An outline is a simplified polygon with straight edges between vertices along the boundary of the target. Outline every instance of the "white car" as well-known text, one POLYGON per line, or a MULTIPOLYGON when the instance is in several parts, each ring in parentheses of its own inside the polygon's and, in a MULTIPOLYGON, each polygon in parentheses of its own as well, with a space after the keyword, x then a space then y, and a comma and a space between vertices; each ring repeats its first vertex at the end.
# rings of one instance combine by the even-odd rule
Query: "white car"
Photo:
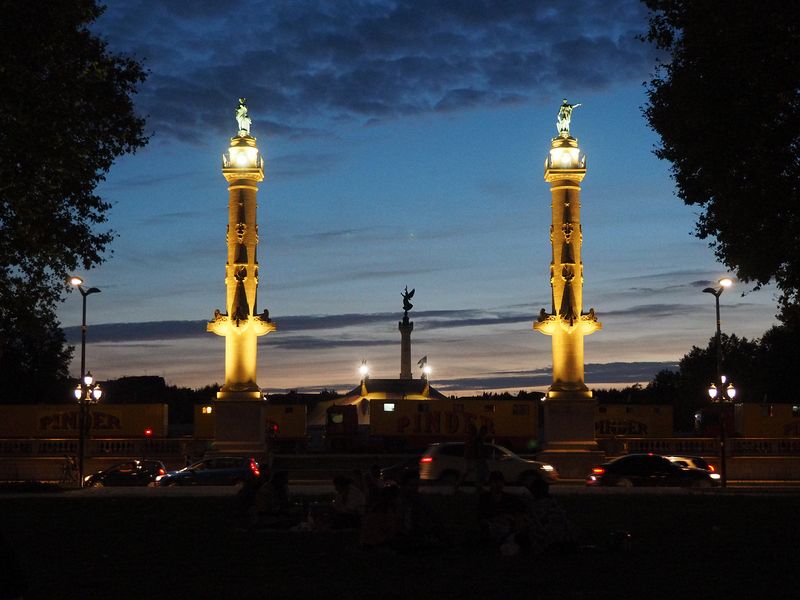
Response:
MULTIPOLYGON (((494 444, 485 444, 486 476, 494 470, 502 473, 507 484, 527 485, 536 478, 540 478, 550 483, 558 479, 557 471, 552 465, 532 460, 523 459, 504 447, 494 444)), ((460 479, 466 468, 463 442, 435 443, 428 447, 420 459, 420 479, 455 485, 460 479)), ((465 481, 474 482, 475 473, 469 473, 465 481)))

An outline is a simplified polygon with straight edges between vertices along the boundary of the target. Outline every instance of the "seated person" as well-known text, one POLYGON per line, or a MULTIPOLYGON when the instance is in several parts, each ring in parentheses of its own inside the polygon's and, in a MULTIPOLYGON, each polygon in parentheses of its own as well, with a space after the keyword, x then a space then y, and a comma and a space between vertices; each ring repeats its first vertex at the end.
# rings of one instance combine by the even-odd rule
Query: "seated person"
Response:
POLYGON ((277 471, 270 480, 258 487, 253 500, 251 511, 251 524, 255 526, 279 529, 287 529, 299 523, 301 516, 301 512, 299 508, 290 505, 288 494, 288 471, 277 471))
POLYGON ((330 520, 331 529, 356 528, 360 526, 365 507, 365 498, 363 492, 353 483, 351 479, 345 476, 339 475, 333 481, 336 494, 331 507, 330 520))
POLYGON ((391 485, 381 488, 379 493, 375 494, 373 501, 369 504, 362 520, 362 526, 359 543, 363 547, 374 547, 387 546, 395 542, 399 534, 399 514, 398 510, 399 490, 397 486, 391 485))
POLYGON ((526 513, 526 527, 522 535, 518 537, 522 545, 527 547, 533 554, 540 554, 546 550, 553 551, 567 551, 574 550, 577 546, 577 538, 574 526, 568 519, 563 509, 549 493, 549 484, 542 479, 535 479, 528 486, 529 495, 526 499, 527 508, 526 513))
POLYGON ((494 471, 489 475, 488 490, 480 493, 478 501, 478 513, 481 530, 481 537, 484 542, 499 546, 519 532, 524 528, 525 505, 520 499, 504 491, 504 475, 498 471, 494 471))
POLYGON ((368 508, 381 501, 384 487, 384 482, 381 476, 381 470, 379 465, 373 463, 369 468, 364 477, 364 488, 366 503, 368 508))
POLYGON ((400 479, 399 493, 397 514, 398 518, 398 535, 394 545, 397 550, 411 552, 443 545, 446 540, 443 527, 441 522, 429 501, 419 492, 419 471, 415 469, 410 469, 403 473, 400 479))

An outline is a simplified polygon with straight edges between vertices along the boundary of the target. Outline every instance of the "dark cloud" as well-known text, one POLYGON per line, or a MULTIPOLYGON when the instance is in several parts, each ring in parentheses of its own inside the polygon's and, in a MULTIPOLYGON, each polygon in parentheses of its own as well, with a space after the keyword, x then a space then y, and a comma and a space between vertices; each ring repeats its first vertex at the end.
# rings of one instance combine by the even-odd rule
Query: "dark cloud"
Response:
MULTIPOLYGON (((598 316, 601 320, 605 317, 622 317, 645 318, 664 318, 673 317, 696 313, 699 304, 664 304, 650 304, 633 306, 618 310, 602 311, 598 311, 598 316)), ((727 309, 757 307, 758 305, 751 303, 739 302, 741 303, 729 303, 727 309)))
POLYGON ((198 140, 202 132, 230 133, 236 95, 250 97, 256 134, 304 137, 320 133, 305 124, 319 116, 332 122, 347 119, 360 123, 412 114, 508 104, 559 95, 566 77, 573 91, 601 89, 618 82, 643 81, 653 62, 652 49, 634 38, 645 29, 645 8, 636 0, 616 0, 613 11, 601 0, 575 0, 561 4, 522 1, 466 0, 406 0, 274 1, 244 0, 234 5, 209 2, 177 3, 154 0, 132 0, 112 5, 97 26, 114 48, 144 60, 152 74, 141 90, 139 105, 157 134, 178 136, 187 141, 198 140))
POLYGON ((668 304, 654 304, 638 305, 616 310, 598 312, 598 317, 630 317, 659 318, 670 317, 683 314, 690 314, 698 309, 696 305, 674 304, 668 304))
POLYGON ((425 330, 444 328, 467 327, 490 325, 498 325, 520 323, 531 323, 536 317, 529 314, 519 314, 515 315, 494 315, 478 316, 443 320, 437 319, 429 320, 424 323, 425 330))
POLYGON ((476 183, 476 188, 482 193, 495 199, 502 200, 506 200, 512 197, 518 197, 524 194, 529 194, 530 190, 517 181, 513 181, 493 179, 485 179, 476 183))
POLYGON ((677 370, 677 362, 613 362, 611 363, 590 363, 585 365, 585 378, 593 384, 604 383, 628 382, 632 383, 651 380, 655 374, 662 370, 677 370))
MULTIPOLYGON (((550 385, 552 381, 551 367, 527 371, 488 373, 484 376, 431 381, 432 385, 441 391, 460 390, 528 389, 550 385)), ((601 384, 649 382, 660 371, 665 369, 676 370, 678 365, 674 362, 635 362, 629 363, 616 362, 601 364, 585 364, 585 378, 589 387, 598 388, 601 384)))
MULTIPOLYGON (((127 342, 149 340, 163 340, 197 338, 208 336, 205 320, 190 321, 165 321, 134 323, 119 323, 92 325, 89 334, 89 341, 93 343, 110 342, 127 342)), ((315 330, 335 330, 350 327, 372 325, 378 323, 391 323, 398 315, 384 312, 383 314, 355 314, 304 316, 288 316, 275 318, 281 333, 315 330)), ((80 326, 64 328, 69 343, 76 343, 80 341, 80 326)), ((280 336, 271 336, 271 340, 280 336)))
POLYGON ((326 338, 311 336, 298 336, 286 337, 274 336, 267 341, 261 342, 271 348, 278 348, 288 350, 298 350, 305 351, 327 349, 357 347, 355 348, 397 345, 396 339, 378 340, 356 339, 343 339, 336 337, 326 338))
POLYGON ((140 176, 116 179, 111 183, 104 184, 105 191, 112 191, 127 190, 133 188, 149 187, 151 186, 156 187, 166 182, 185 181, 192 181, 197 179, 203 173, 198 170, 191 170, 178 173, 170 173, 161 175, 151 176, 144 174, 140 176))
MULTIPOLYGON (((134 323, 116 323, 92 325, 88 338, 91 343, 125 342, 198 338, 208 336, 205 319, 185 321, 161 321, 134 323)), ((289 335, 299 332, 329 330, 334 331, 355 327, 393 324, 400 316, 399 311, 394 313, 282 316, 274 316, 280 333, 289 335)), ((432 311, 416 311, 412 314, 420 329, 427 330, 482 325, 500 324, 531 320, 531 316, 523 315, 492 314, 485 311, 469 310, 436 310, 432 311)), ((278 336, 270 336, 270 344, 311 348, 314 343, 319 348, 335 345, 383 345, 384 341, 352 340, 341 341, 323 337, 303 338, 295 336, 285 342, 277 340, 278 336)), ((80 326, 63 328, 69 343, 80 342, 80 326)), ((384 343, 397 343, 393 339, 384 343)))
POLYGON ((148 217, 143 219, 139 222, 139 226, 148 226, 146 227, 161 225, 177 221, 182 221, 205 217, 208 217, 207 213, 199 211, 190 211, 179 211, 154 215, 148 217))
POLYGON ((300 233, 297 237, 305 241, 310 240, 321 240, 327 242, 331 241, 354 240, 359 240, 366 236, 375 234, 375 228, 349 228, 347 229, 341 229, 308 233, 300 233))
POLYGON ((270 158, 268 170, 267 174, 269 178, 278 180, 289 179, 308 176, 320 173, 326 171, 340 162, 341 155, 329 153, 304 153, 302 154, 293 154, 274 157, 270 158))
MULTIPOLYGON (((113 342, 117 343, 152 340, 184 339, 206 335, 205 328, 205 321, 158 321, 156 322, 130 323, 113 323, 92 325, 87 331, 87 340, 92 343, 104 343, 113 342)), ((81 327, 77 326, 64 328, 64 332, 69 343, 74 344, 80 342, 81 327)))
POLYGON ((713 285, 713 282, 708 280, 697 280, 689 283, 688 285, 695 288, 704 288, 713 285))
POLYGON ((339 272, 323 277, 316 277, 311 280, 294 280, 290 282, 280 282, 279 285, 284 290, 313 287, 332 283, 336 284, 344 282, 366 281, 391 278, 396 279, 408 276, 416 276, 425 273, 432 273, 442 270, 438 268, 411 268, 407 269, 383 269, 339 272))

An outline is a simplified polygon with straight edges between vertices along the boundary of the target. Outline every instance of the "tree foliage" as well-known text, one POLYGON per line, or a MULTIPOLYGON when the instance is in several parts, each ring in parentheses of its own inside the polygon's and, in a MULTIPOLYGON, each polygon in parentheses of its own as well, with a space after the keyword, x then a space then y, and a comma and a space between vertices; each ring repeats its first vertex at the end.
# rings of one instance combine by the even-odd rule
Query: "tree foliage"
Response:
POLYGON ((742 280, 758 287, 774 279, 781 292, 781 317, 800 301, 800 60, 800 2, 770 3, 735 0, 698 2, 694 0, 642 0, 651 11, 647 39, 666 54, 648 86, 649 101, 644 111, 649 124, 662 138, 655 155, 670 162, 679 197, 687 204, 702 208, 696 225, 696 236, 711 239, 716 256, 742 280))
POLYGON ((116 158, 145 145, 144 122, 134 111, 132 96, 146 76, 139 62, 109 52, 105 42, 87 29, 103 12, 93 0, 41 3, 3 2, 0 27, 0 219, 0 370, 24 373, 26 379, 43 376, 57 378, 65 374, 69 354, 60 347, 66 342, 59 332, 54 309, 64 291, 66 274, 100 264, 114 233, 102 228, 110 204, 94 192, 116 158), (33 360, 29 356, 39 342, 39 353, 50 352, 49 359, 33 360))
POLYGON ((0 403, 14 403, 18 404, 40 402, 47 400, 59 402, 73 398, 67 382, 68 374, 67 368, 71 355, 71 348, 66 347, 63 332, 59 327, 52 309, 45 306, 35 313, 28 311, 20 311, 11 319, 5 318, 8 312, 4 311, 0 326, 0 403))
MULTIPOLYGON (((794 389, 797 367, 800 363, 800 347, 796 344, 800 329, 793 325, 784 324, 770 329, 760 339, 750 340, 733 335, 721 335, 723 356, 722 371, 737 389, 736 402, 765 402, 776 403, 798 401, 794 389)), ((674 405, 675 431, 691 431, 693 427, 693 416, 697 410, 709 403, 707 392, 709 386, 716 378, 716 341, 713 336, 705 348, 694 347, 680 359, 678 371, 665 370, 658 373, 645 390, 648 401, 674 405)))

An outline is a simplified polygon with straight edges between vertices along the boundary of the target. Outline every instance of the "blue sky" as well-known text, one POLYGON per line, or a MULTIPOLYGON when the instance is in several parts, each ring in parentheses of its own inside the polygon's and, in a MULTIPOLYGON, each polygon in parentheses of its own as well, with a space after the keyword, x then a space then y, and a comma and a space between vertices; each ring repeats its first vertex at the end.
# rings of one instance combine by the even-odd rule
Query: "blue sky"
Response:
MULTIPOLYGON (((112 3, 95 27, 113 50, 137 56, 151 72, 137 97, 137 111, 148 116, 149 146, 116 164, 100 191, 113 205, 108 224, 118 235, 106 264, 82 276, 103 294, 90 296, 87 364, 101 379, 129 375, 162 375, 171 383, 196 386, 223 380, 224 340, 205 332, 204 322, 223 304, 227 191, 219 160, 236 128, 233 113, 238 96, 246 96, 267 176, 259 192, 260 266, 259 310, 266 304, 279 329, 259 341, 259 383, 268 390, 353 387, 361 359, 368 359, 374 376, 397 377, 402 288, 416 288, 412 358, 428 355, 435 381, 444 391, 545 388, 549 381, 550 339, 530 329, 540 308, 549 306, 549 190, 541 175, 561 97, 584 104, 573 115, 572 130, 589 160, 582 196, 586 309, 593 305, 605 329, 586 339, 587 383, 599 387, 649 380, 658 369, 675 362, 693 345, 705 345, 714 330, 713 298, 701 289, 726 273, 705 242, 691 235, 696 214, 675 197, 667 166, 651 154, 657 139, 641 117, 645 81, 656 63, 652 49, 634 38, 646 28, 646 13, 637 1, 578 0, 570 3, 397 1, 187 3, 129 0, 112 3)), ((768 288, 741 296, 741 286, 722 295, 723 330, 754 338, 774 323, 774 289, 768 288)), ((59 314, 71 340, 77 339, 81 301, 68 296, 59 314)))

